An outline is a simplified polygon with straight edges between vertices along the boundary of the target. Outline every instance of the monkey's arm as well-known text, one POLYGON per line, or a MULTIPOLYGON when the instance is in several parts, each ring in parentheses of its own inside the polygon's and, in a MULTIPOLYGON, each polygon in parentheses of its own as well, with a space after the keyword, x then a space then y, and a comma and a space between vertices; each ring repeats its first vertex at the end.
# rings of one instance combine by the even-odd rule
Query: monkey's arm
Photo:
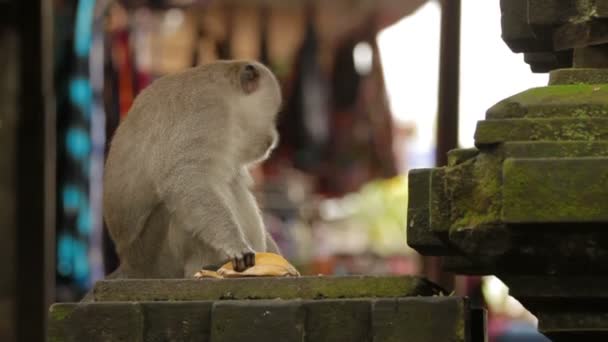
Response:
POLYGON ((265 231, 266 237, 266 251, 269 252, 277 254, 281 254, 280 250, 276 243, 269 232, 267 231, 265 231))
POLYGON ((215 249, 224 256, 225 260, 231 260, 235 269, 241 271, 255 264, 254 250, 246 242, 242 229, 238 224, 230 204, 229 194, 222 182, 209 183, 205 181, 208 176, 197 172, 186 172, 182 172, 167 177, 164 184, 165 202, 171 213, 176 226, 186 231, 196 238, 215 249))

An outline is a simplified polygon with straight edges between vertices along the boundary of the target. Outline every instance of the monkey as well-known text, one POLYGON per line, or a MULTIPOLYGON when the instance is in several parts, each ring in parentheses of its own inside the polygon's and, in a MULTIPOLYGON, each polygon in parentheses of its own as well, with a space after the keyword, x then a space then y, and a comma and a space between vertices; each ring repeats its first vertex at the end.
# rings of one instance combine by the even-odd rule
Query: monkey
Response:
POLYGON ((137 96, 125 119, 119 125, 111 141, 104 171, 103 200, 104 219, 120 261, 119 268, 107 278, 190 278, 205 265, 218 265, 231 261, 235 270, 242 271, 255 265, 255 252, 281 252, 264 226, 260 210, 251 191, 253 182, 248 169, 264 161, 275 147, 279 138, 276 122, 282 99, 278 81, 271 71, 259 62, 246 60, 229 60, 201 65, 157 79, 137 96))

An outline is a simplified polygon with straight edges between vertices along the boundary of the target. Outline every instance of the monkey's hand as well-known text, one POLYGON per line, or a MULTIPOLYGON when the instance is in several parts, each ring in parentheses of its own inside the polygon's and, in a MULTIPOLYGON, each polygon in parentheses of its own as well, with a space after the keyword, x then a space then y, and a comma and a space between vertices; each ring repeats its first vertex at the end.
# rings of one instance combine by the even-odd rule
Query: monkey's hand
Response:
POLYGON ((255 252, 249 248, 247 251, 238 254, 232 257, 232 264, 234 271, 241 272, 255 265, 255 252))

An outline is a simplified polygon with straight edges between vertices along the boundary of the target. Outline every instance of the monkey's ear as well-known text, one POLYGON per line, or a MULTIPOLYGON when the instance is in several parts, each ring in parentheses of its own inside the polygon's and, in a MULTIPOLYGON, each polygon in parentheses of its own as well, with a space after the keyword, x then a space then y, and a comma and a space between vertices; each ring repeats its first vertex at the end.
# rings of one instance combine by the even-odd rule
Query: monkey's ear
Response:
POLYGON ((241 87, 246 94, 250 94, 257 90, 259 86, 260 73, 256 66, 252 64, 246 64, 241 68, 240 75, 240 81, 241 87))

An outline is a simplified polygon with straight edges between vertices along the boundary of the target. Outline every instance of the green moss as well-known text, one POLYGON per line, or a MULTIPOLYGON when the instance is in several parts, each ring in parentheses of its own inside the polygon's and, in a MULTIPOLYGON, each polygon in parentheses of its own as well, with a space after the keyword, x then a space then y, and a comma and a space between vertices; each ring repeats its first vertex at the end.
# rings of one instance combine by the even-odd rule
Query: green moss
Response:
POLYGON ((501 207, 500 193, 501 181, 500 173, 501 165, 501 157, 490 153, 483 153, 455 167, 447 168, 446 173, 446 189, 450 202, 450 230, 462 228, 473 228, 496 223, 499 219, 499 215, 501 207))
POLYGON ((74 305, 72 304, 55 304, 50 307, 49 312, 51 320, 58 321, 62 321, 70 316, 74 309, 74 305))
POLYGON ((560 69, 551 71, 549 85, 595 84, 608 84, 608 70, 602 69, 580 68, 570 68, 566 69, 560 69))
POLYGON ((585 157, 608 156, 608 141, 532 141, 528 142, 509 142, 502 144, 500 148, 505 157, 534 158, 559 157, 585 157))
POLYGON ((528 118, 522 119, 513 119, 491 120, 483 121, 478 124, 475 139, 477 145, 495 144, 501 142, 516 141, 583 141, 608 140, 608 119, 604 118, 577 119, 567 118, 548 119, 528 118))
POLYGON ((568 68, 570 69, 560 69, 551 71, 551 76, 549 80, 549 85, 585 84, 608 84, 608 70, 602 69, 568 68))
POLYGON ((465 306, 465 302, 463 301, 459 301, 458 304, 458 311, 462 314, 460 315, 461 319, 456 320, 455 334, 457 339, 457 341, 461 341, 463 342, 467 341, 466 334, 466 326, 464 317, 463 317, 465 312, 467 312, 467 311, 464 306, 465 306))
POLYGON ((469 148, 467 149, 455 149, 448 152, 448 166, 454 166, 474 157, 479 153, 479 150, 475 148, 469 148))
POLYGON ((504 187, 503 191, 504 201, 503 218, 508 222, 602 222, 608 219, 608 206, 605 200, 608 196, 608 158, 584 158, 556 159, 547 158, 538 160, 524 159, 507 159, 504 164, 504 187))
POLYGON ((572 84, 568 85, 556 85, 530 89, 499 102, 487 111, 487 118, 491 119, 535 117, 545 118, 566 117, 608 117, 608 84, 572 84))

